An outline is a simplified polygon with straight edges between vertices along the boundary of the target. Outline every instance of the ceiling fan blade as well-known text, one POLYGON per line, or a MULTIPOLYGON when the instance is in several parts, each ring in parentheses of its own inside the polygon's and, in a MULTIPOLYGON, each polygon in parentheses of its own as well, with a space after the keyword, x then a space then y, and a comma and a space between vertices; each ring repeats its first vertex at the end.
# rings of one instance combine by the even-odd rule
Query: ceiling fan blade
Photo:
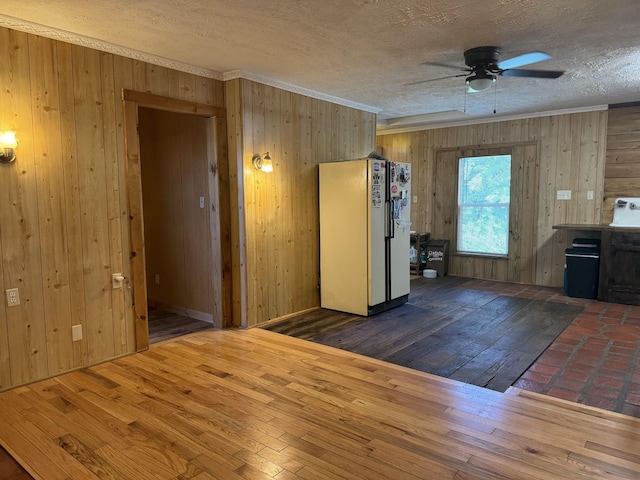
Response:
POLYGON ((424 80, 417 81, 404 84, 404 86, 410 86, 425 83, 431 82, 448 79, 450 78, 465 77, 469 74, 465 73, 464 74, 454 75, 443 77, 424 80))
POLYGON ((470 69, 465 67, 462 67, 458 65, 453 65, 435 62, 428 62, 428 61, 423 63, 423 65, 437 66, 440 67, 453 68, 462 71, 470 71, 470 69))
POLYGON ((547 78, 554 79, 559 77, 563 75, 564 71, 533 70, 521 69, 509 69, 501 72, 499 75, 509 77, 519 77, 542 78, 547 78))
POLYGON ((547 60, 551 58, 551 56, 543 52, 530 52, 502 61, 498 62, 497 67, 504 70, 509 69, 515 68, 547 60))

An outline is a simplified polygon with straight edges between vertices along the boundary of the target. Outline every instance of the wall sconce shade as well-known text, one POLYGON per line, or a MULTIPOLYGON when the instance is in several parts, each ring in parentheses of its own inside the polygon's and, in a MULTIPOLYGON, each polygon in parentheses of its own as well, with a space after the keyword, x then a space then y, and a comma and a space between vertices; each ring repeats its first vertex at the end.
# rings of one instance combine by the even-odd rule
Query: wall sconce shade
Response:
POLYGON ((260 170, 267 173, 273 171, 273 164, 269 152, 262 154, 254 154, 252 158, 252 163, 255 169, 260 170))
POLYGON ((12 163, 16 158, 14 149, 17 147, 17 141, 15 136, 15 132, 11 131, 7 131, 0 134, 0 149, 3 149, 0 153, 0 163, 5 164, 12 163))

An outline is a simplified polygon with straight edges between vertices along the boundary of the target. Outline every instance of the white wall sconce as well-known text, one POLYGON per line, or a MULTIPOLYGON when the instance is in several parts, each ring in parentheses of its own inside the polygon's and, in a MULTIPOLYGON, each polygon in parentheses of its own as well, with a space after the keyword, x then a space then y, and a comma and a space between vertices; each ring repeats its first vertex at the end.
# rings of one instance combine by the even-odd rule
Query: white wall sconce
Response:
POLYGON ((269 152, 262 154, 254 154, 252 158, 252 164, 256 170, 261 170, 264 172, 273 172, 273 164, 269 152))
POLYGON ((0 151, 0 163, 4 164, 8 164, 14 162, 16 158, 14 149, 17 147, 17 140, 16 142, 15 132, 11 131, 8 131, 0 133, 0 149, 3 151, 0 151))

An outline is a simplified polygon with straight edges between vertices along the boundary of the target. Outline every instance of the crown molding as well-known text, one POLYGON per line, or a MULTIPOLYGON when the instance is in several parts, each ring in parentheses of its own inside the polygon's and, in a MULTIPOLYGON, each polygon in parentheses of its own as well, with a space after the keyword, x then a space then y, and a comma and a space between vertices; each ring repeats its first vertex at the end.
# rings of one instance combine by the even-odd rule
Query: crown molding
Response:
POLYGON ((218 80, 222 80, 223 75, 219 72, 212 70, 172 60, 145 52, 98 40, 92 38, 32 22, 25 21, 20 19, 2 14, 0 14, 0 26, 15 30, 93 49, 176 70, 218 80))
POLYGON ((267 77, 241 70, 235 70, 222 73, 217 71, 180 62, 138 50, 95 39, 63 30, 16 18, 8 15, 0 14, 0 26, 15 30, 77 45, 176 70, 217 80, 224 81, 240 78, 246 79, 294 93, 375 114, 381 113, 381 109, 342 98, 333 96, 267 77))
POLYGON ((294 85, 289 83, 280 81, 272 78, 241 70, 224 71, 223 78, 224 81, 240 78, 252 81, 283 90, 336 104, 375 114, 379 114, 382 109, 352 101, 339 97, 326 94, 294 85))
POLYGON ((452 127, 473 125, 525 119, 569 114, 608 110, 609 105, 595 105, 597 106, 580 107, 567 109, 530 113, 517 114, 505 116, 493 117, 486 117, 457 121, 407 126, 400 126, 396 128, 386 125, 383 123, 378 124, 376 135, 384 135, 436 129, 452 127))

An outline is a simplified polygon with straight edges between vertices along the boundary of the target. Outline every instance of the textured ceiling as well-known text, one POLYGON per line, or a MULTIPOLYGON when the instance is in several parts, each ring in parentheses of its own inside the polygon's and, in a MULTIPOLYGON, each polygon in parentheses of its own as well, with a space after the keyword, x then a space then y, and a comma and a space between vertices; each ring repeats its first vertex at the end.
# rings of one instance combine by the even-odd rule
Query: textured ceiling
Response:
POLYGON ((1 0, 0 25, 64 39, 77 38, 108 44, 112 47, 122 47, 200 69, 215 78, 228 78, 229 72, 240 71, 246 78, 265 78, 371 107, 381 120, 403 118, 406 123, 416 120, 439 123, 509 115, 523 115, 640 100, 640 2, 636 0, 472 0, 259 0, 1 0), (464 67, 463 50, 482 45, 502 46, 502 60, 531 51, 545 51, 552 59, 525 68, 565 70, 565 74, 557 80, 499 77, 495 89, 465 95, 464 77, 409 85, 405 84, 461 73, 456 69, 424 64, 429 61, 464 67))

